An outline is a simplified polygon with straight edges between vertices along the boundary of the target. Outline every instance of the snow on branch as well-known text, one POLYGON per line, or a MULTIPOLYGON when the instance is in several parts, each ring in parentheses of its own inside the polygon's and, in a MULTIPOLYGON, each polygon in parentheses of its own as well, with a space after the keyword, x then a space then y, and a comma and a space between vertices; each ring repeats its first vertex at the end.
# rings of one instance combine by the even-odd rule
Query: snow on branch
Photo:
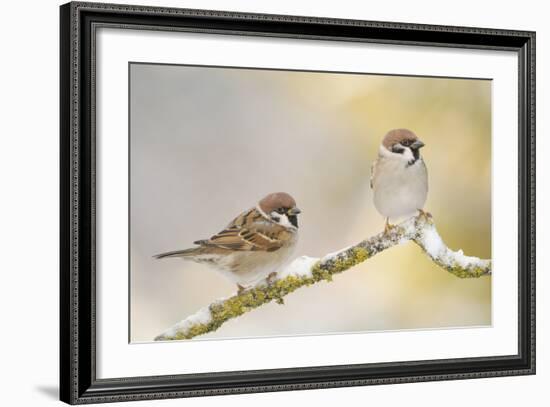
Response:
POLYGON ((328 255, 320 259, 303 256, 296 259, 280 272, 269 284, 265 282, 231 297, 218 300, 186 318, 156 337, 154 341, 162 341, 188 339, 217 330, 224 323, 271 301, 283 304, 283 297, 303 286, 308 286, 321 281, 331 281, 333 276, 367 260, 377 254, 394 246, 411 241, 415 242, 437 265, 460 278, 476 278, 491 274, 491 260, 481 259, 464 255, 462 250, 452 251, 444 243, 437 231, 433 219, 423 213, 392 227, 388 231, 380 233, 357 244, 328 255))

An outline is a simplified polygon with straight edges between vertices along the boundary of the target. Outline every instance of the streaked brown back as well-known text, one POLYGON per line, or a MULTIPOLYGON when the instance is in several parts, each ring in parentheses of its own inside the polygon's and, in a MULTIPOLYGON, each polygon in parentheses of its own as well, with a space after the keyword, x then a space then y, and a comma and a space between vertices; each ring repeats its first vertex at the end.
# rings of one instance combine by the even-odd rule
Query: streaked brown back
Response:
POLYGON ((208 239, 194 242, 204 247, 222 249, 227 249, 237 251, 265 251, 269 252, 277 250, 284 246, 288 241, 292 239, 292 233, 282 226, 268 221, 260 214, 256 208, 253 208, 236 217, 225 229, 208 239))

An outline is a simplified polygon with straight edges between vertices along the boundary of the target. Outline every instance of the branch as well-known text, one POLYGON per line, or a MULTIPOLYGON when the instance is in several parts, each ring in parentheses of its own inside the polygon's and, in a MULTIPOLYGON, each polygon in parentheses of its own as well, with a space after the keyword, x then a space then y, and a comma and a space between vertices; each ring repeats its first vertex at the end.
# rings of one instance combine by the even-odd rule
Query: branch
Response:
POLYGON ((491 260, 481 259, 464 255, 461 249, 455 252, 447 248, 437 231, 433 221, 430 217, 421 214, 392 227, 388 232, 384 232, 362 241, 357 244, 328 255, 320 259, 303 256, 296 259, 276 276, 269 284, 263 283, 228 298, 218 300, 183 320, 156 337, 155 341, 188 339, 217 330, 224 323, 271 301, 283 304, 283 297, 303 286, 307 286, 323 281, 331 281, 333 276, 367 260, 377 254, 394 246, 413 241, 439 266, 459 278, 476 278, 491 274, 491 260))

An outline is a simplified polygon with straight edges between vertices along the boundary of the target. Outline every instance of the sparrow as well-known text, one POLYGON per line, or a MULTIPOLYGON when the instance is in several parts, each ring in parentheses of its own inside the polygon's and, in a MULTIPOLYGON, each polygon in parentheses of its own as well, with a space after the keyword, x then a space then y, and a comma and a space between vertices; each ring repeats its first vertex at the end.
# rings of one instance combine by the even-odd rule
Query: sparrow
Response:
POLYGON ((269 283, 276 274, 277 270, 289 260, 296 246, 298 238, 298 222, 297 215, 302 212, 297 208, 295 200, 288 193, 278 192, 269 194, 259 201, 257 205, 243 212, 234 219, 221 231, 208 239, 194 241, 196 247, 154 255, 155 259, 169 258, 178 258, 208 265, 220 272, 237 285, 239 292, 247 288, 254 286, 264 279, 269 283))
POLYGON ((428 187, 428 179, 427 168, 420 154, 420 149, 425 145, 412 131, 405 129, 393 129, 386 134, 379 148, 378 157, 371 167, 371 175, 370 184, 374 194, 374 204, 379 213, 386 218, 385 229, 386 233, 391 227, 389 219, 414 215, 418 211, 424 215, 431 216, 422 210, 427 199, 428 187))

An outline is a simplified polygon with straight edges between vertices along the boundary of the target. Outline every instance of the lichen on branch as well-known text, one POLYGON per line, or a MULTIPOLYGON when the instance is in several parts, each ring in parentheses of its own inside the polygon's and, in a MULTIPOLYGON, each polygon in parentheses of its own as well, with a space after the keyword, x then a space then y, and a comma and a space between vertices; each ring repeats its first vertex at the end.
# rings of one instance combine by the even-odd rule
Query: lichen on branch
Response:
POLYGON ((462 250, 452 251, 444 243, 437 231, 432 218, 423 213, 392 227, 388 230, 362 241, 357 244, 321 258, 314 258, 303 256, 296 259, 276 276, 270 283, 265 282, 228 298, 218 300, 186 318, 156 337, 155 341, 190 339, 216 330, 227 321, 272 301, 283 304, 283 297, 300 288, 324 281, 331 281, 334 275, 343 272, 385 250, 397 245, 412 241, 419 245, 432 260, 443 269, 460 278, 476 278, 491 274, 491 260, 482 259, 464 255, 462 250))

